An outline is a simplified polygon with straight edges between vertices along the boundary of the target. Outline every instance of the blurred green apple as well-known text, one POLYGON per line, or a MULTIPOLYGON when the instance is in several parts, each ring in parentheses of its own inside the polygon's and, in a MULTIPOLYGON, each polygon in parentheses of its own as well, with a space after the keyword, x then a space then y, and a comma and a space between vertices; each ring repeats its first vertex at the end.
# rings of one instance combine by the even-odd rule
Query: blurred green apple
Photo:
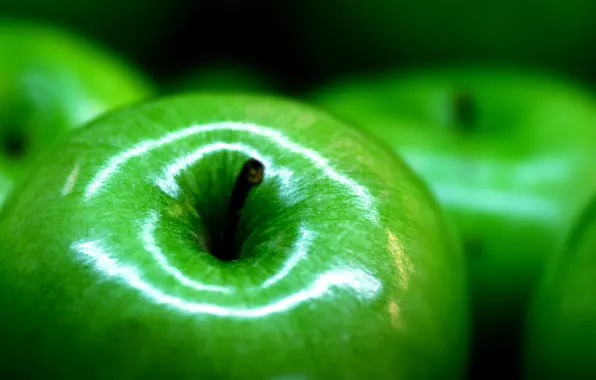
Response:
POLYGON ((579 66, 591 71, 594 56, 592 51, 596 41, 596 25, 593 18, 596 13, 596 2, 589 0, 549 0, 545 1, 487 0, 483 1, 465 0, 330 0, 324 1, 308 0, 290 2, 291 12, 304 49, 326 73, 332 74, 352 68, 396 67, 395 65, 461 61, 509 64, 518 64, 522 63, 572 68, 579 66))
POLYGON ((529 380, 569 379, 586 380, 596 378, 596 363, 593 356, 596 351, 596 198, 581 218, 564 252, 550 262, 535 297, 528 321, 527 339, 526 344, 525 378, 529 380))
POLYGON ((161 99, 113 112, 72 133, 64 143, 38 160, 20 190, 14 192, 0 216, 0 341, 5 348, 0 357, 0 378, 105 379, 461 379, 466 363, 468 332, 468 305, 463 259, 442 214, 426 187, 401 160, 374 140, 311 107, 281 99, 253 96, 191 94, 161 99), (252 183, 263 182, 251 192, 238 192, 257 170, 253 158, 260 162, 261 170, 252 183), (228 227, 230 218, 236 222, 235 233, 228 227), (253 165, 240 171, 245 161, 253 165))
POLYGON ((69 130, 82 124, 99 115, 106 110, 140 100, 151 95, 154 87, 146 79, 127 63, 87 41, 79 39, 59 30, 48 27, 27 23, 0 21, 0 205, 24 168, 38 152, 51 145, 69 130))
POLYGON ((476 319, 482 332, 501 342, 508 333, 512 337, 520 328, 529 297, 546 258, 559 250, 574 219, 596 187, 596 101, 593 96, 577 86, 541 73, 522 72, 513 69, 447 68, 443 70, 422 70, 357 78, 323 88, 313 96, 314 102, 380 138, 393 147, 430 186, 459 229, 467 249, 476 319))

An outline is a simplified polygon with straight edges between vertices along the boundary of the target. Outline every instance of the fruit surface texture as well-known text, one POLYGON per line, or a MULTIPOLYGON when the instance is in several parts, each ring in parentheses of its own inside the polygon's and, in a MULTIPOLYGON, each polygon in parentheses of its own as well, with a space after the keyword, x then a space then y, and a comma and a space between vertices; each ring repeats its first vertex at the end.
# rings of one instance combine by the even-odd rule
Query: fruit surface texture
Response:
POLYGON ((11 350, 3 353, 4 368, 57 378, 130 379, 164 378, 255 379, 358 379, 367 376, 377 379, 459 379, 464 370, 467 345, 467 300, 463 260, 450 230, 429 192, 405 164, 381 145, 331 117, 300 103, 264 97, 222 95, 183 95, 163 99, 111 113, 74 132, 59 148, 46 155, 27 174, 27 184, 14 193, 0 217, 0 286, 3 290, 0 341, 11 350), (232 185, 244 162, 251 157, 264 164, 264 181, 248 195, 233 243, 238 258, 225 262, 210 252, 221 228, 232 185))

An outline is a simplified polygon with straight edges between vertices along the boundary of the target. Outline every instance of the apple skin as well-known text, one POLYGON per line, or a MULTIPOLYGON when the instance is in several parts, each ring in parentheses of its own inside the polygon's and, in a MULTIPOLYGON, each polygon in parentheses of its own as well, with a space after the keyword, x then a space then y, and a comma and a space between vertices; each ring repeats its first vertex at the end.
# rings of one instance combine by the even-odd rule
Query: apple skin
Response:
POLYGON ((0 283, 2 293, 0 339, 10 350, 2 354, 2 370, 56 378, 131 379, 157 378, 314 379, 344 378, 409 379, 461 378, 467 355, 467 295, 461 252, 435 201, 417 177, 384 146, 309 106, 269 97, 218 95, 182 95, 149 102, 106 115, 76 132, 28 172, 26 184, 13 194, 0 216, 0 283), (242 248, 239 260, 223 262, 205 250, 206 229, 219 225, 234 178, 249 155, 265 163, 265 180, 251 194, 243 211, 236 241, 242 248))
POLYGON ((380 0, 366 1, 358 0, 298 1, 289 2, 294 27, 302 32, 298 34, 306 57, 313 57, 313 64, 327 74, 391 68, 424 64, 470 62, 475 63, 522 64, 562 68, 591 73, 594 61, 591 52, 596 40, 593 16, 596 11, 596 3, 590 0, 558 0, 538 2, 533 1, 495 0, 476 1, 472 0, 404 0, 400 1, 380 0))
MULTIPOLYGON (((346 80, 320 89, 310 97, 313 102, 389 144, 427 183, 459 231, 466 247, 475 323, 489 352, 494 352, 506 339, 520 333, 528 301, 546 259, 561 248, 573 222, 596 188, 596 174, 593 169, 596 156, 596 103, 591 95, 580 88, 546 74, 503 68, 460 68, 420 70, 346 80), (476 105, 476 119, 471 126, 458 124, 454 114, 454 97, 466 92, 476 105)), ((508 353, 514 352, 504 344, 500 347, 508 353)), ((491 353, 488 360, 500 360, 491 353)))
POLYGON ((124 61, 89 42, 52 27, 25 22, 5 21, 0 24, 0 205, 16 179, 36 154, 54 143, 63 135, 107 110, 147 98, 155 92, 150 81, 124 61))
POLYGON ((580 219, 576 229, 571 236, 564 253, 555 257, 550 261, 536 293, 528 320, 526 346, 525 379, 554 379, 571 378, 580 380, 596 378, 596 365, 594 361, 594 354, 596 347, 596 197, 580 219))

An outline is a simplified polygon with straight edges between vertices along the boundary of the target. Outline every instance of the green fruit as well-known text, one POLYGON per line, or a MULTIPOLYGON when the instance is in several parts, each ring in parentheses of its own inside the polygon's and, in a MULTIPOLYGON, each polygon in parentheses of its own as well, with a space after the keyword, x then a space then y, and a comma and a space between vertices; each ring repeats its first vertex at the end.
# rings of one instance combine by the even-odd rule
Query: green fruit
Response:
POLYGON ((252 93, 271 93, 275 92, 273 84, 269 82, 264 73, 260 72, 255 68, 245 65, 226 63, 213 63, 215 64, 205 65, 184 74, 174 80, 170 92, 199 92, 252 93))
POLYGON ((14 182, 36 154, 51 145, 69 130, 86 122, 109 109, 140 100, 150 95, 153 90, 146 80, 126 63, 86 41, 81 40, 56 29, 27 23, 3 22, 0 26, 0 205, 12 187, 14 182))
POLYGON ((498 0, 475 1, 471 0, 404 0, 400 1, 378 0, 335 0, 319 1, 315 0, 299 1, 291 1, 295 27, 300 29, 301 45, 323 70, 332 73, 354 69, 385 67, 393 67, 397 64, 433 64, 437 62, 476 62, 512 64, 520 63, 592 70, 594 61, 591 52, 596 40, 594 17, 596 2, 589 0, 559 0, 536 2, 532 1, 498 0))
POLYGON ((380 145, 331 118, 304 105, 265 97, 187 95, 163 99, 112 113, 73 133, 66 142, 29 171, 27 184, 14 194, 0 218, 0 286, 2 290, 0 336, 4 348, 1 368, 31 377, 89 379, 208 379, 337 378, 414 379, 461 378, 465 359, 467 335, 467 302, 461 256, 431 195, 405 165, 380 145), (230 240, 240 258, 225 262, 209 252, 218 243, 233 180, 248 157, 259 159, 265 166, 265 181, 249 194, 235 235, 230 240))
POLYGON ((505 334, 514 334, 521 325, 529 296, 542 268, 544 260, 559 250, 575 218, 596 187, 596 103, 591 95, 573 85, 546 75, 505 69, 461 69, 428 70, 356 79, 323 88, 314 97, 316 103, 380 138, 393 147, 429 185, 460 231, 467 248, 473 298, 479 328, 503 342, 505 334))
POLYGON ((553 259, 545 273, 536 295, 528 322, 526 362, 526 379, 596 379, 596 364, 593 359, 596 351, 596 198, 582 217, 563 254, 553 259))

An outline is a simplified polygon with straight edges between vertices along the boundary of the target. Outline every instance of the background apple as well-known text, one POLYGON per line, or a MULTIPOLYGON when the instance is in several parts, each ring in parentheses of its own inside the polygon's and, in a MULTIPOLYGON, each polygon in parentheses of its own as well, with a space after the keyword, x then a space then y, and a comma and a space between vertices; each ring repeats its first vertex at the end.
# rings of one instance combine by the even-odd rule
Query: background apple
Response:
POLYGON ((326 75, 358 71, 429 64, 462 63, 527 64, 570 69, 590 75, 594 62, 593 46, 596 42, 596 27, 592 19, 596 9, 596 3, 590 0, 549 0, 545 1, 487 0, 483 1, 465 0, 345 0, 325 1, 309 0, 290 2, 295 27, 301 29, 296 37, 302 40, 303 55, 311 58, 326 75))
POLYGON ((153 88, 146 79, 128 64, 91 43, 49 27, 27 23, 5 21, 0 23, 0 205, 23 169, 38 152, 56 141, 58 137, 107 110, 145 98, 152 94, 153 88))
MULTIPOLYGON (((467 248, 476 319, 480 329, 477 337, 487 351, 486 359, 493 363, 480 365, 486 370, 503 369, 504 357, 516 356, 517 341, 504 345, 505 338, 517 339, 530 293, 540 273, 544 260, 559 249, 574 219, 596 187, 596 173, 593 169, 596 161, 596 103, 590 94, 574 85, 547 75, 506 69, 452 68, 437 71, 423 70, 358 78, 322 88, 313 97, 315 102, 390 144, 427 182, 459 228, 467 248)), ((475 353, 483 358, 483 350, 479 346, 475 353)))
POLYGON ((528 322, 526 362, 526 379, 560 379, 564 378, 583 379, 596 379, 596 366, 593 353, 596 349, 596 199, 585 212, 579 222, 576 230, 568 243, 566 251, 549 262, 549 266, 545 273, 536 295, 528 322))
POLYGON ((233 378, 237 379, 292 378, 461 379, 467 348, 467 300, 460 251, 427 189, 389 150, 324 114, 298 103, 261 97, 187 95, 158 100, 107 115, 70 135, 67 141, 37 163, 27 175, 27 184, 14 193, 0 217, 0 278, 2 318, 0 340, 9 350, 0 357, 2 370, 26 376, 41 375, 52 378, 233 378), (224 262, 209 253, 210 242, 220 229, 234 179, 249 156, 260 160, 265 166, 265 180, 249 195, 234 240, 239 259, 224 262))

